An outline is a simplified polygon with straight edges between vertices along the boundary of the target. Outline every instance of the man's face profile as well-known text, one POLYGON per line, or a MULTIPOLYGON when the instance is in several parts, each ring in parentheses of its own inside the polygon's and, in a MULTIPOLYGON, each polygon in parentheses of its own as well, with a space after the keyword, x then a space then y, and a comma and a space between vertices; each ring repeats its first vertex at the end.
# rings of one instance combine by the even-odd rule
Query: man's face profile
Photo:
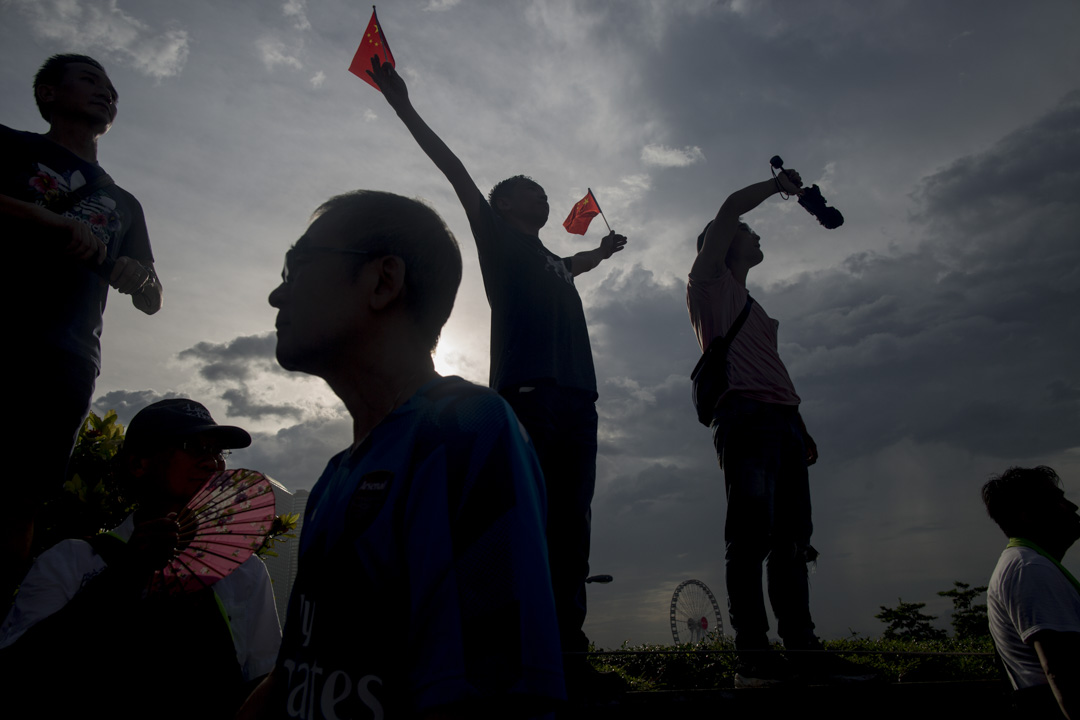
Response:
POLYGON ((357 304, 349 291, 354 285, 356 261, 347 254, 334 251, 345 247, 331 211, 318 217, 287 254, 282 283, 270 294, 269 303, 278 310, 275 326, 277 334, 276 357, 284 369, 318 375, 321 367, 342 347, 357 336, 357 304))
POLYGON ((65 65, 62 79, 57 85, 42 85, 38 91, 43 93, 49 104, 50 117, 54 119, 60 116, 80 118, 98 127, 102 134, 108 130, 115 119, 117 112, 118 94, 105 72, 87 63, 72 62, 65 65))

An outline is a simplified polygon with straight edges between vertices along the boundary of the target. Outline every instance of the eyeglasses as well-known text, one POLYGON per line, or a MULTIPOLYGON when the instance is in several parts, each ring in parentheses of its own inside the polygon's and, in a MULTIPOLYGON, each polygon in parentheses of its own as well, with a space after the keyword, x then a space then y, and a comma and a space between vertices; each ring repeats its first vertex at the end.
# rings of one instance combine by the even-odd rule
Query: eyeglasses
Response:
POLYGON ((231 454, 231 449, 222 449, 214 445, 208 444, 204 441, 195 440, 180 442, 179 449, 187 454, 197 458, 208 458, 226 460, 231 454))
POLYGON ((282 283, 289 284, 290 276, 294 275, 299 266, 310 256, 320 252, 327 253, 358 255, 368 255, 371 251, 348 248, 342 248, 319 246, 306 246, 298 247, 294 246, 286 252, 284 266, 282 272, 282 283))

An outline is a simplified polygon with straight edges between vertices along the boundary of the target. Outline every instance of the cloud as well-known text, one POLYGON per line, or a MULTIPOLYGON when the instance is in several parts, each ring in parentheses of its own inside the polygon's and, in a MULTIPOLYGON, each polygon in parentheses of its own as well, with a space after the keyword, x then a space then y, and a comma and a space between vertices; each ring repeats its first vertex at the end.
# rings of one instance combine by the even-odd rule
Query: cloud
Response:
POLYGON ((327 78, 324 72, 320 70, 315 75, 310 78, 310 82, 313 88, 321 88, 327 78))
POLYGON ((673 148, 658 144, 650 144, 643 147, 641 153, 641 159, 645 164, 660 167, 684 167, 706 160, 700 147, 694 146, 687 146, 681 149, 673 148))
POLYGON ((223 392, 221 398, 227 402, 227 412, 230 417, 246 417, 254 419, 260 419, 268 417, 275 417, 284 418, 289 417, 300 419, 304 414, 300 407, 282 404, 259 403, 252 400, 251 393, 246 387, 229 389, 223 392))
POLYGON ((367 107, 362 114, 362 117, 365 122, 371 122, 377 119, 378 115, 374 111, 367 107))
POLYGON ((64 46, 72 51, 96 52, 101 51, 128 63, 138 71, 157 80, 181 73, 189 53, 188 32, 180 27, 156 31, 146 23, 120 9, 118 0, 11 0, 4 5, 12 5, 26 17, 33 31, 38 37, 64 46))
POLYGON ((276 336, 273 331, 262 335, 241 336, 225 343, 202 342, 177 354, 179 359, 192 360, 199 365, 199 373, 204 379, 212 382, 227 381, 242 381, 251 378, 255 371, 285 373, 276 362, 276 336))
POLYGON ((295 27, 299 30, 307 30, 311 29, 311 25, 306 15, 306 0, 286 0, 282 7, 283 14, 293 20, 295 27))
POLYGON ((425 11, 436 11, 436 12, 448 10, 460 4, 461 0, 429 0, 427 4, 424 8, 425 11))
POLYGON ((235 450, 230 460, 231 467, 242 467, 261 471, 273 477, 291 490, 312 487, 331 457, 349 446, 352 441, 352 421, 345 412, 338 415, 310 420, 283 428, 275 432, 252 432, 253 442, 249 449, 235 450))
POLYGON ((291 67, 298 70, 303 68, 303 64, 283 42, 275 38, 265 37, 256 42, 256 48, 260 58, 269 71, 279 65, 291 67))
POLYGON ((152 403, 165 399, 184 396, 175 392, 160 393, 152 390, 131 391, 117 390, 106 393, 92 402, 92 410, 101 417, 110 410, 115 410, 120 423, 126 426, 138 411, 152 403))

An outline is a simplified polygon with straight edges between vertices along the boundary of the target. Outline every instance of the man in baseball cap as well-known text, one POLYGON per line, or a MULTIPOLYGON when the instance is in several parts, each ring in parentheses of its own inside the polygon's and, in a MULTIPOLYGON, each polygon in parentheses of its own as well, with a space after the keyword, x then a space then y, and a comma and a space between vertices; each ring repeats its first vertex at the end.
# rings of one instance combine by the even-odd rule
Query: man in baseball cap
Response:
POLYGON ((129 474, 138 508, 118 528, 93 538, 64 540, 41 555, 24 579, 14 606, 0 629, 0 673, 20 679, 9 686, 46 716, 61 716, 74 711, 112 715, 124 707, 154 707, 154 717, 190 717, 191 707, 163 702, 180 678, 198 677, 201 716, 231 718, 250 687, 273 667, 281 637, 269 576, 261 560, 254 555, 210 588, 182 595, 146 596, 148 579, 175 556, 179 543, 178 514, 211 477, 224 469, 228 450, 251 445, 251 436, 241 428, 217 424, 203 404, 183 397, 156 402, 141 410, 129 424, 120 460, 129 474), (63 675, 65 692, 50 692, 50 684, 63 675))

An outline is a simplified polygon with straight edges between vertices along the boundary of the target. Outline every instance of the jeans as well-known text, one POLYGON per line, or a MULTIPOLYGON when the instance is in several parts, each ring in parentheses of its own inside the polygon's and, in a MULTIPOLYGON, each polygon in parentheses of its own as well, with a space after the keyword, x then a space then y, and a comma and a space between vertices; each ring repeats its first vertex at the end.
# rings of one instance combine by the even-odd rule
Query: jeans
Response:
POLYGON ((726 533, 726 578, 730 622, 736 634, 736 648, 743 651, 768 648, 767 634, 769 627, 762 594, 761 565, 766 562, 768 592, 780 636, 789 649, 810 647, 816 641, 809 609, 807 563, 818 555, 810 544, 812 528, 806 453, 797 407, 759 402, 736 396, 725 401, 717 410, 712 425, 716 450, 724 471, 727 500, 726 533))
POLYGON ((585 579, 588 575, 591 525, 591 502, 595 487, 598 418, 595 407, 595 393, 547 384, 532 388, 514 387, 501 392, 530 435, 543 472, 547 494, 547 538, 550 570, 563 652, 584 652, 589 642, 581 629, 586 615, 585 579))

